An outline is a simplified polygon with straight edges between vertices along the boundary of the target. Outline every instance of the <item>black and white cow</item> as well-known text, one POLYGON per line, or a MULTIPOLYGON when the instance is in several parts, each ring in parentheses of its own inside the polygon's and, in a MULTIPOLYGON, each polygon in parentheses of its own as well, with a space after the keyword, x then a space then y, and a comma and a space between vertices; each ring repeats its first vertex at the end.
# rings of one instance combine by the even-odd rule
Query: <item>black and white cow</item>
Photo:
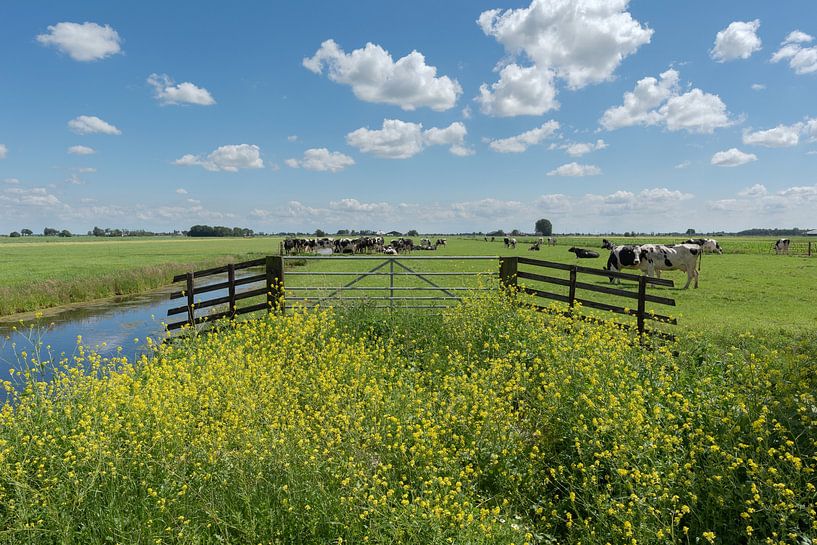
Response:
POLYGON ((581 259, 592 258, 596 258, 600 257, 598 252, 580 248, 572 247, 567 251, 574 253, 576 257, 581 259))
POLYGON ((639 268, 644 271, 651 277, 660 277, 660 270, 681 270, 687 273, 687 281, 683 288, 687 290, 693 278, 695 282, 694 287, 698 289, 698 259, 702 251, 701 246, 694 244, 678 244, 671 246, 649 244, 640 246, 640 261, 639 268))
POLYGON ((723 250, 715 239, 695 238, 697 239, 687 239, 683 244, 694 244, 700 246, 704 252, 723 254, 723 250))
POLYGON ((777 255, 784 253, 787 254, 789 253, 790 239, 780 239, 775 242, 774 249, 777 255))
POLYGON ((435 245, 438 246, 446 246, 447 244, 447 240, 444 238, 438 238, 436 241, 435 245))
POLYGON ((615 246, 613 242, 606 239, 603 239, 601 247, 602 249, 613 250, 615 246))
POLYGON ((507 237, 504 237, 504 243, 506 248, 516 248, 516 244, 517 242, 515 238, 509 237, 505 236, 507 237))
MULTIPOLYGON (((638 269, 640 265, 640 247, 636 245, 625 245, 623 246, 615 246, 611 251, 605 269, 612 272, 620 272, 623 268, 638 269)), ((620 279, 610 276, 610 283, 620 283, 620 279)))

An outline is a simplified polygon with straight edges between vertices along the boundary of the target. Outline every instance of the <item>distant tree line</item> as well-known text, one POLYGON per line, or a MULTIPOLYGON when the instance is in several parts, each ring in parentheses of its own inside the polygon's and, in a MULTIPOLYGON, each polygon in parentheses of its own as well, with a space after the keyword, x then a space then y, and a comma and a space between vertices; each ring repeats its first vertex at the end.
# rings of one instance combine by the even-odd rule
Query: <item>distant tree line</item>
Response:
POLYGON ((186 233, 187 236, 192 237, 249 237, 254 235, 254 231, 248 228, 216 226, 200 225, 193 225, 186 233))
POLYGON ((131 230, 127 229, 109 228, 102 228, 95 226, 92 230, 87 233, 89 236, 104 237, 140 237, 161 236, 178 235, 183 234, 179 231, 167 232, 155 232, 141 229, 131 230))
POLYGON ((792 229, 753 228, 736 233, 737 235, 746 236, 804 236, 809 229, 792 228, 792 229))

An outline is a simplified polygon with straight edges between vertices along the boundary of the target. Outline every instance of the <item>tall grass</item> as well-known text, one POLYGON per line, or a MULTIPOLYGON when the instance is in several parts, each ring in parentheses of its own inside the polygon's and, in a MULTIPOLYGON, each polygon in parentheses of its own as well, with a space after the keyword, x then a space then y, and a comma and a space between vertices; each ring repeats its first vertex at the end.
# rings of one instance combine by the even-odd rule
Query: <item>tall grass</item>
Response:
POLYGON ((13 543, 600 543, 807 543, 816 534, 817 350, 813 344, 787 346, 746 335, 720 346, 702 337, 677 346, 644 346, 622 331, 519 308, 513 296, 493 292, 467 298, 462 305, 440 315, 382 314, 361 307, 341 314, 321 309, 227 325, 212 335, 192 335, 137 361, 105 360, 81 350, 74 360, 56 364, 56 378, 48 384, 26 379, 40 363, 21 370, 22 390, 0 412, 0 542, 13 543))

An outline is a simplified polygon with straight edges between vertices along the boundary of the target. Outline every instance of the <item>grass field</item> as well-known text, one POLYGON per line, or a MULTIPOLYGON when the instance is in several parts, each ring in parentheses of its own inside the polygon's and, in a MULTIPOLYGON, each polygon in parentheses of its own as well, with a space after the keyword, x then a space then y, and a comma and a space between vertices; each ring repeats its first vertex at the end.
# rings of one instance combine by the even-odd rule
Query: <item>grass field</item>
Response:
MULTIPOLYGON (((278 253, 280 238, 224 239, 195 239, 183 238, 120 240, 80 238, 72 240, 38 241, 6 239, 0 245, 0 315, 120 294, 142 291, 167 284, 174 274, 211 265, 278 253)), ((674 298, 677 302, 677 308, 654 307, 655 312, 677 316, 681 329, 698 330, 704 328, 726 334, 737 331, 808 331, 817 326, 817 256, 805 257, 808 239, 793 239, 790 256, 776 256, 771 250, 774 240, 754 237, 719 239, 725 254, 705 256, 701 265, 700 289, 652 288, 650 292, 674 298)), ((601 237, 559 237, 559 245, 532 252, 527 249, 530 238, 520 237, 516 250, 506 249, 501 240, 486 242, 481 238, 448 237, 448 245, 433 252, 414 251, 413 256, 476 255, 515 255, 602 268, 607 253, 599 248, 601 237), (603 256, 596 260, 577 260, 567 250, 571 245, 598 249, 603 256)), ((425 271, 497 271, 496 261, 433 262, 405 261, 410 267, 425 271)), ((377 264, 369 261, 356 262, 333 258, 321 261, 309 261, 297 271, 364 271, 377 264)), ((287 286, 309 285, 334 286, 353 277, 309 277, 289 276, 287 286)), ((686 280, 683 273, 675 271, 663 274, 681 287, 686 280)), ((677 242, 673 239, 652 238, 648 240, 626 239, 626 243, 677 242)), ((593 294, 593 299, 625 306, 627 302, 593 294)), ((473 278, 445 278, 446 285, 473 282, 473 278)), ((587 277, 579 280, 607 285, 607 279, 587 277)), ((383 279, 371 278, 361 282, 359 286, 373 285, 383 279)), ((635 284, 623 282, 623 288, 633 290, 635 284)), ((425 285, 420 282, 406 280, 406 285, 425 285)), ((549 285, 548 290, 559 292, 559 287, 549 285)), ((362 296, 375 293, 361 292, 352 294, 362 296)))
POLYGON ((34 241, 30 239, 0 239, 0 316, 117 295, 137 293, 168 284, 174 275, 182 271, 220 264, 230 260, 237 260, 269 254, 278 250, 278 240, 266 238, 232 239, 153 238, 133 239, 99 239, 92 237, 75 237, 71 239, 46 239, 39 237, 34 241))

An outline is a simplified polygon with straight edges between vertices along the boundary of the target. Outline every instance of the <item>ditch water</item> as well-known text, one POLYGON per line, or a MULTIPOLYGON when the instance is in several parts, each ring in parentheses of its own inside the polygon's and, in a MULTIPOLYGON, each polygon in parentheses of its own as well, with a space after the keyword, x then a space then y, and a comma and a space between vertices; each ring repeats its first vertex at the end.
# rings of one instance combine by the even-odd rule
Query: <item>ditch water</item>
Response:
POLYGON ((50 345, 50 354, 56 361, 76 353, 78 335, 82 338, 84 348, 94 350, 104 357, 126 356, 130 361, 145 352, 145 338, 149 336, 157 340, 164 337, 163 321, 167 321, 166 314, 168 309, 183 303, 169 300, 170 288, 164 288, 150 292, 129 296, 119 296, 113 298, 44 311, 42 318, 34 319, 33 314, 25 316, 31 320, 22 323, 0 319, 0 380, 10 380, 10 368, 21 369, 20 355, 24 350, 30 358, 37 343, 41 341, 41 359, 47 359, 46 347, 50 345))

